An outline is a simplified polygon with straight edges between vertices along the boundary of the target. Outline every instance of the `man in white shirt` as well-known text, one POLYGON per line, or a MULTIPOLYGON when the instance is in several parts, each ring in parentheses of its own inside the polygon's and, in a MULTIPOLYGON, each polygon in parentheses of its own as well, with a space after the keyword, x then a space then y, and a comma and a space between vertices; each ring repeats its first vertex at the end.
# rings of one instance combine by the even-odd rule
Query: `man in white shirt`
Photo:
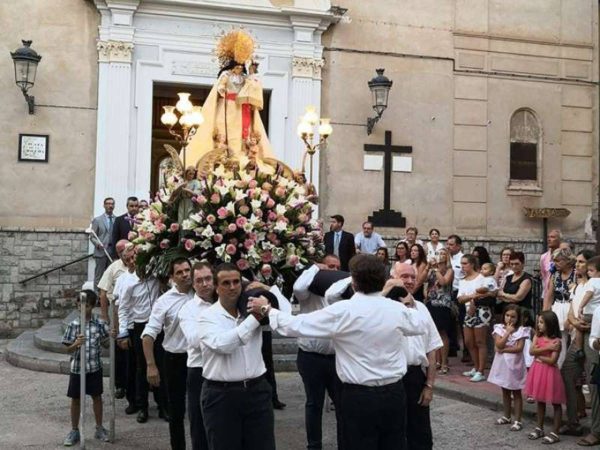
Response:
MULTIPOLYGON (((322 414, 326 391, 336 405, 337 435, 338 449, 344 449, 341 441, 340 402, 341 382, 336 372, 335 363, 335 353, 332 341, 328 339, 312 338, 305 338, 299 337, 298 342, 297 368, 303 382, 306 396, 305 411, 305 424, 308 449, 322 449, 322 414)), ((293 285, 294 297, 298 300, 300 307, 300 314, 305 314, 325 308, 328 304, 323 296, 311 291, 311 285, 315 282, 315 277, 324 271, 339 270, 340 262, 335 256, 329 255, 323 260, 323 264, 316 264, 304 271, 293 285)))
POLYGON ((406 411, 405 394, 402 380, 407 370, 406 354, 407 336, 423 334, 426 327, 426 318, 414 308, 413 296, 407 296, 405 300, 408 307, 400 303, 391 301, 380 294, 387 276, 384 264, 373 255, 360 254, 354 257, 349 263, 355 295, 348 301, 341 301, 315 312, 293 316, 271 308, 265 298, 254 299, 250 304, 250 311, 255 314, 268 314, 272 329, 286 336, 326 338, 331 338, 335 349, 337 373, 343 384, 341 399, 342 428, 344 448, 349 450, 390 449, 404 448, 406 411))
MULTIPOLYGON (((448 237, 446 247, 450 254, 451 260, 451 264, 454 274, 452 290, 452 298, 453 302, 458 304, 457 298, 458 294, 459 281, 464 278, 464 274, 462 270, 461 261, 463 256, 462 247, 462 239, 457 235, 453 234, 448 237)), ((457 327, 452 327, 448 335, 449 341, 449 356, 457 356, 459 345, 457 333, 457 327)), ((466 311, 464 305, 458 305, 459 311, 458 325, 462 331, 462 325, 466 311)), ((470 360, 466 346, 463 350, 463 360, 470 360)))
POLYGON ((356 252, 359 253, 375 254, 379 248, 386 247, 386 245, 382 238, 378 233, 374 232, 374 227, 372 223, 367 221, 362 224, 362 232, 356 234, 355 239, 356 252))
MULTIPOLYGON (((426 306, 419 301, 415 301, 416 309, 428 319, 425 328, 425 334, 418 336, 407 336, 406 353, 408 368, 403 380, 406 396, 407 416, 406 430, 407 448, 413 450, 430 450, 433 446, 429 405, 433 397, 433 389, 436 371, 435 362, 435 351, 443 346, 441 338, 426 306)), ((397 283, 405 288, 409 294, 413 295, 416 282, 416 272, 414 266, 403 263, 397 266, 397 279, 390 280, 390 285, 397 283)))
POLYGON ((151 316, 142 333, 144 355, 148 366, 146 370, 148 383, 157 389, 161 383, 159 371, 154 356, 155 340, 164 328, 164 338, 162 344, 165 351, 164 356, 164 380, 167 397, 167 408, 169 416, 169 429, 171 446, 173 450, 185 450, 185 430, 184 425, 187 370, 187 353, 188 345, 185 337, 179 325, 179 313, 181 308, 193 298, 191 274, 191 264, 187 258, 181 257, 173 260, 170 265, 169 274, 173 287, 157 299, 152 308, 151 316))
MULTIPOLYGON (((135 362, 135 372, 136 400, 134 409, 127 408, 125 413, 130 414, 138 412, 137 421, 142 424, 148 421, 148 397, 149 387, 146 377, 146 361, 144 355, 141 335, 150 317, 154 301, 160 296, 160 283, 154 278, 140 278, 139 272, 136 276, 137 280, 127 288, 119 299, 119 328, 118 343, 122 348, 128 346, 135 362)), ((155 399, 159 405, 160 415, 164 415, 162 409, 165 405, 163 393, 161 389, 155 391, 155 399)))
MULTIPOLYGON (((119 240, 116 245, 116 250, 119 258, 112 262, 104 272, 100 280, 97 285, 100 303, 101 313, 101 318, 108 323, 112 324, 116 322, 116 306, 114 307, 115 317, 109 319, 108 315, 109 307, 109 302, 114 303, 114 292, 117 281, 123 273, 127 271, 125 263, 125 255, 124 251, 129 243, 127 240, 119 240)), ((135 394, 135 389, 134 384, 130 383, 133 388, 128 390, 127 363, 128 351, 116 346, 115 357, 115 397, 120 399, 126 395, 131 404, 134 404, 135 394)))
POLYGON ((271 387, 264 377, 266 370, 261 353, 262 335, 259 320, 252 314, 244 318, 238 310, 237 306, 242 290, 241 273, 234 264, 221 264, 216 269, 215 278, 218 301, 202 313, 198 324, 203 362, 203 375, 205 379, 201 396, 202 411, 210 450, 275 450, 274 423, 271 387))
POLYGON ((209 450, 201 408, 201 394, 203 382, 202 370, 203 364, 200 340, 200 315, 214 303, 214 277, 212 265, 205 262, 200 262, 193 265, 192 275, 193 287, 195 294, 193 299, 184 305, 179 312, 180 326, 188 344, 187 355, 187 394, 188 416, 190 423, 190 432, 192 444, 192 450, 209 450))

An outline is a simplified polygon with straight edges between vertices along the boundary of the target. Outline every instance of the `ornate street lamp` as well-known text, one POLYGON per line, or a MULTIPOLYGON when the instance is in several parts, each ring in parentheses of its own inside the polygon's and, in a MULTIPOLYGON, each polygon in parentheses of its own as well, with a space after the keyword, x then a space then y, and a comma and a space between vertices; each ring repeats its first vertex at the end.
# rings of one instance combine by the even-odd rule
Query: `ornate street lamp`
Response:
POLYGON ((41 59, 41 56, 31 48, 32 40, 22 40, 23 46, 14 52, 11 52, 11 56, 13 60, 15 73, 15 79, 16 83, 20 88, 28 104, 29 114, 34 114, 34 96, 28 96, 28 90, 34 85, 38 63, 41 59))
POLYGON ((326 148, 328 138, 332 133, 332 127, 328 118, 319 118, 313 106, 308 106, 304 115, 301 119, 297 129, 298 135, 305 144, 305 151, 303 155, 301 172, 305 174, 306 159, 307 155, 310 157, 310 175, 309 180, 312 185, 313 179, 313 157, 317 150, 326 148), (316 127, 319 135, 319 142, 314 145, 313 140, 315 132, 316 127))
POLYGON ((181 93, 176 94, 180 97, 175 106, 163 106, 164 112, 161 117, 161 121, 168 129, 170 133, 182 146, 183 166, 185 172, 186 167, 186 154, 187 146, 196 132, 198 128, 204 121, 200 106, 194 106, 189 99, 190 93, 181 93), (179 123, 179 129, 175 131, 174 127, 179 123))
POLYGON ((381 68, 376 69, 377 75, 367 83, 372 94, 372 100, 373 108, 377 114, 375 117, 367 119, 367 134, 370 135, 374 126, 382 116, 383 112, 386 110, 388 103, 388 98, 389 92, 392 86, 393 82, 383 75, 385 69, 381 68))

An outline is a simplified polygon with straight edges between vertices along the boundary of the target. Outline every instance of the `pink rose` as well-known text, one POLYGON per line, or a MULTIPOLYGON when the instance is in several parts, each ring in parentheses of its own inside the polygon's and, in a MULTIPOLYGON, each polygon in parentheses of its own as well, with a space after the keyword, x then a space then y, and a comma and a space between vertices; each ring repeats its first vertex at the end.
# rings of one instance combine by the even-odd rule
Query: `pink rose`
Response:
POLYGON ((184 246, 187 251, 192 251, 195 247, 195 242, 191 239, 188 239, 184 240, 184 246))
POLYGON ((216 222, 216 218, 213 214, 209 214, 206 218, 207 222, 212 225, 213 224, 216 222))
POLYGON ((285 194, 285 188, 281 187, 283 186, 278 186, 275 191, 275 195, 279 197, 283 197, 285 194))
POLYGON ((164 232, 166 230, 166 226, 165 224, 161 222, 162 223, 158 223, 156 226, 159 232, 164 232))
POLYGON ((217 214, 220 219, 224 219, 225 218, 229 215, 229 211, 224 207, 220 207, 217 211, 217 214))
POLYGON ((243 180, 237 180, 235 184, 235 187, 241 189, 245 188, 247 185, 247 183, 243 180))
POLYGON ((154 234, 150 233, 148 233, 148 234, 146 237, 147 240, 149 241, 153 241, 157 238, 156 237, 154 234))
POLYGON ((269 251, 265 251, 261 256, 261 261, 264 263, 270 263, 272 260, 272 253, 269 251))
POLYGON ((266 182, 262 184, 262 189, 266 191, 270 191, 273 187, 271 183, 266 182))
POLYGON ((250 208, 247 205, 243 205, 239 207, 239 211, 242 215, 246 215, 250 212, 250 208))
POLYGON ((160 216, 156 211, 152 210, 150 213, 150 219, 153 221, 159 218, 160 216))
POLYGON ((127 238, 130 241, 136 238, 137 237, 137 233, 133 231, 129 231, 127 238))
POLYGON ((242 271, 247 270, 249 267, 249 262, 245 259, 239 259, 236 263, 237 267, 242 271))
POLYGON ((199 195, 195 197, 197 203, 202 206, 203 204, 204 206, 207 202, 207 201, 206 197, 202 195, 199 195))
POLYGON ((215 193, 212 194, 210 198, 210 202, 214 204, 218 204, 219 203, 221 199, 219 194, 215 192, 215 193))
POLYGON ((266 202, 266 207, 270 209, 274 207, 275 206, 275 202, 272 198, 268 198, 268 200, 266 202))
POLYGON ((160 243, 159 245, 161 249, 165 249, 169 248, 170 244, 170 241, 167 239, 163 239, 160 243))
POLYGON ((289 266, 295 267, 299 262, 299 257, 296 255, 292 255, 287 258, 287 262, 289 266))
POLYGON ((247 220, 245 217, 238 217, 236 220, 235 224, 236 224, 239 229, 243 228, 245 224, 246 225, 248 221, 247 220))
POLYGON ((275 221, 277 218, 277 214, 275 212, 271 211, 269 211, 267 219, 270 221, 275 221))
POLYGON ((219 233, 213 236, 213 241, 214 239, 215 243, 221 243, 223 240, 223 235, 219 233))
POLYGON ((235 254, 237 250, 236 251, 236 246, 232 244, 228 244, 225 249, 226 253, 230 255, 234 255, 235 254))
POLYGON ((237 228, 236 224, 232 223, 227 226, 227 232, 232 233, 234 233, 237 229, 237 228))
POLYGON ((263 216, 263 211, 259 209, 258 209, 254 211, 255 216, 258 218, 262 218, 263 216))
POLYGON ((267 234, 266 237, 271 243, 275 241, 277 239, 277 235, 275 233, 271 232, 267 234))
POLYGON ((248 186, 250 189, 254 189, 256 188, 258 184, 256 180, 253 179, 249 181, 248 186))
POLYGON ((254 241, 250 239, 246 239, 244 242, 244 247, 248 250, 250 250, 255 244, 255 242, 254 241))
POLYGON ((178 232, 180 228, 179 224, 177 223, 172 223, 169 228, 172 233, 178 232))
POLYGON ((270 277, 272 273, 272 269, 270 265, 269 264, 265 264, 261 267, 260 271, 262 275, 266 277, 270 277))
POLYGON ((255 190, 253 189, 249 189, 246 191, 246 195, 249 197, 247 198, 253 198, 255 193, 255 190))
POLYGON ((257 233, 253 232, 247 234, 247 238, 252 240, 255 241, 259 238, 258 237, 257 233))
POLYGON ((298 227, 296 230, 296 232, 298 236, 302 236, 302 235, 306 234, 306 231, 304 227, 298 227))

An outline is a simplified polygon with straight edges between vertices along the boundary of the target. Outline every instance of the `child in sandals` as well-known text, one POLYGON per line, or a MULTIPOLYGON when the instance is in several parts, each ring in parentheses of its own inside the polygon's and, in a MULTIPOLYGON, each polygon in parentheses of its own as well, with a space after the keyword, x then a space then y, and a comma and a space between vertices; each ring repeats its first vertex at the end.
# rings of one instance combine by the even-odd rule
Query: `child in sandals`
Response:
POLYGON ((561 335, 558 318, 553 311, 545 311, 538 317, 536 333, 530 351, 535 358, 527 377, 525 389, 526 394, 534 398, 537 403, 537 427, 528 435, 529 439, 535 440, 541 438, 544 444, 553 444, 560 441, 558 433, 562 417, 562 404, 566 404, 566 397, 564 385, 560 371, 557 364, 561 349, 561 335), (551 403, 554 409, 553 422, 553 431, 546 435, 544 431, 544 418, 547 403, 551 403))
POLYGON ((504 324, 496 324, 492 333, 495 340, 495 346, 496 352, 489 375, 488 381, 501 387, 504 407, 504 416, 495 421, 498 425, 511 424, 510 431, 520 431, 522 427, 523 400, 521 391, 526 385, 527 373, 523 351, 525 342, 529 335, 529 329, 521 326, 522 320, 521 308, 514 304, 509 304, 504 308, 503 320, 504 324), (511 419, 511 404, 514 399, 514 423, 511 419))

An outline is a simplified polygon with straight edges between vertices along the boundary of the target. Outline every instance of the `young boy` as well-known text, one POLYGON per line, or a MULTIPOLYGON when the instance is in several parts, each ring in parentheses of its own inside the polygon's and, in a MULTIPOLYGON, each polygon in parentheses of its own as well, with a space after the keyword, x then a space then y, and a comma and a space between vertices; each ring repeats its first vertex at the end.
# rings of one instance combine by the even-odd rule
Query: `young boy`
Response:
MULTIPOLYGON (((81 333, 80 318, 73 320, 67 327, 63 336, 63 343, 67 348, 67 352, 72 353, 71 360, 71 370, 67 395, 71 400, 71 417, 72 429, 64 441, 64 446, 72 446, 80 441, 79 425, 80 407, 80 347, 86 342, 86 394, 92 396, 96 427, 95 438, 105 442, 109 441, 107 430, 102 425, 103 406, 102 401, 103 385, 101 355, 101 343, 109 336, 107 323, 91 315, 92 311, 97 302, 97 295, 92 290, 85 290, 81 292, 86 294, 85 302, 86 312, 85 334, 81 333)), ((76 303, 80 308, 80 299, 76 303)))
MULTIPOLYGON (((576 320, 587 325, 591 324, 593 312, 600 303, 600 257, 596 256, 587 260, 587 272, 589 280, 583 285, 584 294, 578 310, 576 320)), ((575 337, 573 345, 576 350, 576 355, 579 360, 585 357, 583 350, 583 333, 575 328, 575 337)))

